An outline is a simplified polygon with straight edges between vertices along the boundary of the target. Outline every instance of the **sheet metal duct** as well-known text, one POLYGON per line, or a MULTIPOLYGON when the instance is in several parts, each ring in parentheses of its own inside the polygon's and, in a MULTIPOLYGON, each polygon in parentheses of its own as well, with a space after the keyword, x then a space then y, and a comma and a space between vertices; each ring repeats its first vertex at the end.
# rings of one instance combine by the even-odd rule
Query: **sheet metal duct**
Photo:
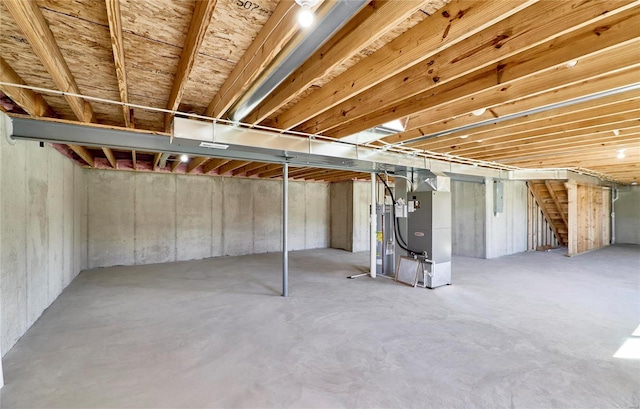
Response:
POLYGON ((240 122, 248 115, 280 84, 299 67, 335 33, 369 2, 368 0, 339 0, 330 2, 331 7, 312 28, 306 31, 307 35, 289 51, 285 50, 283 55, 278 57, 275 68, 264 78, 258 77, 257 86, 250 89, 242 99, 231 108, 228 117, 234 121, 240 122))

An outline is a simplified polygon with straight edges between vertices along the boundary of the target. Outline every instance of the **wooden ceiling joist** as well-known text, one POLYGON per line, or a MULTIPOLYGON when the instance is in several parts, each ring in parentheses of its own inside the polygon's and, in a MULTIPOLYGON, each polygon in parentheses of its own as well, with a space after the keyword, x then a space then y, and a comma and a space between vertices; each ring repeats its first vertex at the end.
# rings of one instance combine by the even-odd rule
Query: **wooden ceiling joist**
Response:
POLYGON ((331 38, 280 85, 271 94, 268 99, 254 110, 255 111, 242 121, 253 125, 259 123, 310 86, 318 79, 325 75, 347 59, 366 47, 378 38, 406 19, 423 4, 425 0, 405 0, 400 2, 392 0, 372 1, 361 11, 342 28, 339 33, 331 38))
MULTIPOLYGON (((54 112, 41 95, 36 93, 32 90, 8 86, 1 85, 0 90, 8 96, 25 111, 29 114, 36 117, 47 116, 54 116, 54 112)), ((0 81, 5 82, 26 85, 22 79, 4 59, 0 55, 0 81)))
POLYGON ((218 171, 216 170, 230 161, 229 159, 219 158, 215 158, 213 159, 212 159, 203 166, 203 173, 208 173, 214 171, 218 171))
POLYGON ((232 175, 235 176, 244 175, 248 172, 253 170, 267 165, 266 163, 258 162, 255 162, 248 164, 237 169, 232 172, 232 175))
POLYGON ((207 162, 212 158, 208 157, 202 157, 196 156, 198 157, 191 158, 188 163, 187 166, 187 173, 192 173, 198 168, 207 162))
MULTIPOLYGON (((531 9, 543 14, 534 6, 512 17, 525 34, 519 38, 533 41, 533 48, 521 43, 513 51, 507 45, 489 48, 492 52, 478 53, 471 60, 481 69, 474 69, 473 65, 461 65, 454 57, 473 45, 463 42, 442 53, 446 55, 442 69, 434 72, 438 77, 428 78, 419 71, 408 73, 405 78, 417 78, 417 82, 395 78, 385 83, 386 88, 377 88, 375 100, 370 94, 367 100, 362 97, 336 112, 332 111, 329 118, 314 118, 314 127, 302 129, 310 133, 323 133, 338 138, 356 133, 388 121, 409 115, 419 110, 426 109, 485 91, 490 88, 507 88, 515 81, 523 81, 531 76, 554 68, 574 59, 581 60, 573 71, 579 71, 583 58, 593 58, 594 54, 608 51, 618 53, 616 49, 637 40, 636 26, 640 23, 640 13, 638 9, 625 10, 617 14, 602 14, 604 7, 593 7, 605 2, 583 3, 586 9, 576 8, 574 18, 555 22, 551 27, 562 32, 575 25, 578 17, 588 20, 589 24, 579 30, 560 35, 555 31, 550 32, 540 31, 539 38, 535 38, 528 30, 526 22, 537 17, 527 14, 531 9), (603 24, 608 30, 597 31, 603 24), (462 47, 453 55, 448 52, 462 47), (381 108, 371 109, 376 104, 381 108), (454 78, 447 81, 446 77, 454 78), (465 75, 455 76, 456 73, 465 75)), ((542 2, 543 5, 552 4, 563 8, 567 2, 542 2)), ((483 104, 481 108, 491 106, 477 97, 473 100, 483 104)), ((498 31, 493 37, 499 36, 498 31)))
MULTIPOLYGON (((545 92, 509 102, 493 107, 481 116, 465 115, 464 117, 476 121, 486 120, 493 116, 502 117, 528 111, 541 106, 557 104, 587 95, 591 95, 626 86, 633 83, 636 79, 634 71, 627 70, 613 73, 590 79, 549 92, 545 92)), ((447 122, 461 123, 456 121, 461 117, 444 119, 435 116, 434 112, 429 110, 420 113, 415 122, 423 123, 423 125, 412 132, 411 131, 385 138, 386 142, 395 143, 409 141, 408 145, 417 148, 421 148, 428 145, 433 140, 410 142, 424 132, 420 128, 430 129, 431 124, 427 122, 430 114, 436 124, 447 122)))
POLYGON ((255 175, 259 175, 263 173, 275 170, 281 169, 283 165, 275 164, 270 164, 255 169, 247 172, 244 174, 248 177, 255 175))
POLYGON ((218 118, 222 117, 239 99, 255 79, 265 70, 296 32, 298 27, 296 23, 298 5, 292 1, 280 1, 271 16, 226 80, 213 98, 205 111, 205 115, 218 118))
POLYGON ((233 160, 232 160, 227 163, 223 165, 218 168, 218 174, 222 175, 233 171, 246 165, 250 163, 249 161, 233 160))
POLYGON ((461 131, 427 141, 423 146, 429 150, 451 149, 455 146, 460 148, 471 145, 479 141, 488 142, 496 141, 500 138, 514 136, 521 137, 526 134, 537 134, 543 132, 552 132, 556 129, 563 131, 562 127, 576 129, 590 123, 598 125, 608 122, 617 115, 623 114, 637 110, 640 105, 640 90, 631 92, 639 96, 628 100, 618 101, 621 95, 613 95, 602 100, 589 101, 577 105, 539 113, 517 120, 507 121, 500 123, 482 126, 465 132, 461 131))
MULTIPOLYGON (((218 0, 200 0, 195 2, 195 6, 194 10, 185 42, 177 68, 175 77, 167 105, 167 109, 174 111, 178 109, 181 100, 188 80, 194 65, 198 52, 206 34, 218 0)), ((169 133, 172 119, 172 114, 165 114, 165 131, 169 133)))
MULTIPOLYGON (((111 40, 115 68, 120 96, 120 101, 125 104, 129 102, 127 80, 125 64, 124 46, 120 7, 120 0, 105 0, 111 40)), ((131 119, 132 115, 131 109, 124 104, 122 107, 124 123, 127 128, 133 127, 131 119)))
POLYGON ((75 153, 85 162, 91 167, 95 167, 95 160, 93 156, 85 147, 77 145, 69 144, 68 147, 75 153))
POLYGON ((160 152, 154 154, 154 159, 152 165, 152 170, 155 171, 158 169, 159 163, 162 156, 162 153, 158 153, 160 152))
MULTIPOLYGON (((3 3, 28 41, 32 49, 48 72, 56 85, 61 91, 80 94, 78 87, 46 21, 35 1, 21 1, 3 0, 3 3)), ((66 100, 78 119, 84 122, 85 118, 85 101, 80 97, 69 95, 65 95, 66 100)), ((89 104, 88 110, 92 109, 89 104)), ((90 117, 94 117, 91 112, 90 117)))
POLYGON ((375 86, 394 75, 424 61, 432 55, 466 38, 536 2, 536 0, 518 0, 506 2, 481 2, 466 0, 454 0, 437 13, 430 16, 348 70, 313 93, 295 106, 277 116, 273 122, 280 129, 290 129, 375 86))

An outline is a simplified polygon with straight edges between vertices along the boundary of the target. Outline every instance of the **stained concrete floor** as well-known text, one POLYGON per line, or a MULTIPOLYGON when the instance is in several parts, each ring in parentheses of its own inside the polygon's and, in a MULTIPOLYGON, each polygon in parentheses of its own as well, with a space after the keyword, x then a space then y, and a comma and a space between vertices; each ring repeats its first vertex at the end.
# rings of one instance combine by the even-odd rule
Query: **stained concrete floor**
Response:
POLYGON ((81 273, 8 354, 3 358, 6 386, 1 390, 2 407, 63 407, 67 408, 120 407, 340 407, 455 408, 459 407, 560 408, 640 407, 640 362, 611 357, 640 322, 640 247, 616 246, 569 259, 559 252, 525 253, 493 260, 454 257, 454 285, 434 290, 414 289, 382 278, 349 280, 345 277, 366 268, 368 256, 328 249, 291 253, 291 298, 280 298, 280 254, 269 254, 133 267, 98 269, 81 273))

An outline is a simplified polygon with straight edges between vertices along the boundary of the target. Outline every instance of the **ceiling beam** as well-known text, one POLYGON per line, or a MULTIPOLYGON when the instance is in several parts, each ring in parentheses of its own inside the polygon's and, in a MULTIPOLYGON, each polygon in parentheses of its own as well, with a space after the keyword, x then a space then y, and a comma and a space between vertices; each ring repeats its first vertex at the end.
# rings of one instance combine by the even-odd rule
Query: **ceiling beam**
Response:
POLYGON ((176 155, 172 164, 171 165, 171 172, 174 173, 176 169, 180 166, 182 162, 181 161, 179 158, 179 155, 176 155))
POLYGON ((536 0, 494 1, 481 2, 468 0, 454 0, 436 13, 428 17, 368 57, 364 59, 325 85, 291 108, 278 115, 270 125, 283 129, 290 129, 352 97, 378 85, 379 83, 408 68, 424 61, 432 55, 478 32, 536 2, 536 0))
MULTIPOLYGON (((33 116, 56 116, 56 114, 41 95, 31 90, 7 86, 1 86, 0 89, 7 95, 17 104, 29 114, 33 116)), ((0 80, 4 82, 9 82, 17 84, 26 84, 22 79, 2 57, 0 57, 0 80)), ((85 162, 92 167, 95 165, 95 160, 92 154, 84 147, 77 145, 67 145, 74 152, 85 162)), ((115 169, 115 166, 113 163, 109 161, 115 169)))
MULTIPOLYGON (((33 116, 39 117, 44 116, 55 116, 54 112, 41 95, 29 89, 0 85, 1 90, 27 113, 33 116)), ((0 81, 17 84, 27 85, 22 79, 0 55, 0 81)))
POLYGON ((283 165, 268 165, 267 168, 269 170, 257 174, 258 177, 263 178, 267 178, 283 174, 283 165))
POLYGON ((217 169, 230 161, 229 159, 216 158, 211 160, 203 166, 203 173, 208 173, 217 169))
POLYGON ((267 165, 266 163, 258 162, 253 162, 251 163, 246 165, 232 172, 232 175, 235 176, 243 175, 250 171, 267 165))
POLYGON ((640 109, 624 113, 610 115, 604 118, 595 118, 569 124, 564 124, 547 128, 533 128, 528 132, 509 134, 495 138, 477 139, 471 142, 439 149, 452 154, 463 156, 477 154, 490 154, 508 150, 516 144, 534 145, 539 142, 545 142, 551 145, 563 141, 581 137, 587 134, 605 134, 615 136, 613 130, 618 131, 639 125, 637 121, 640 116, 640 109))
MULTIPOLYGON (((179 62, 177 68, 175 77, 167 105, 167 109, 174 111, 178 109, 181 100, 191 72, 193 68, 198 52, 206 34, 218 0, 201 0, 195 2, 195 6, 179 62)), ((165 131, 169 133, 173 115, 167 113, 165 116, 165 131)))
POLYGON ((555 127, 566 126, 573 124, 579 125, 589 120, 598 120, 602 122, 614 115, 636 110, 640 103, 640 90, 635 90, 627 93, 615 95, 596 100, 588 101, 567 107, 546 111, 520 118, 495 124, 490 124, 466 131, 453 132, 448 135, 425 141, 425 150, 451 149, 455 146, 462 147, 476 143, 481 140, 485 142, 497 141, 502 137, 513 135, 520 135, 532 132, 547 132, 555 127), (627 98, 635 95, 635 98, 627 98))
POLYGON ((282 165, 276 164, 269 164, 253 170, 251 171, 246 172, 245 176, 249 177, 255 175, 259 175, 259 174, 274 170, 279 169, 283 166, 282 165))
MULTIPOLYGON (((629 11, 623 2, 603 2, 585 3, 577 0, 573 2, 540 2, 431 57, 428 63, 412 67, 382 83, 377 87, 341 104, 301 125, 299 130, 311 133, 322 133, 339 137, 367 129, 370 123, 376 122, 375 113, 390 109, 397 109, 398 105, 418 94, 424 99, 429 92, 442 87, 449 82, 490 66, 497 64, 495 76, 498 83, 502 82, 504 76, 501 69, 509 67, 512 72, 514 63, 532 58, 549 49, 555 51, 558 63, 581 57, 593 52, 571 43, 577 37, 597 51, 622 41, 618 37, 623 37, 627 40, 633 38, 633 32, 619 33, 624 30, 621 26, 617 30, 618 36, 611 32, 601 39, 597 28, 601 26, 607 27, 622 22, 626 29, 632 26, 628 15, 611 18, 611 14, 623 10, 637 14, 637 10, 629 11), (372 121, 359 121, 355 124, 348 124, 366 116, 372 121), (577 35, 569 32, 589 25, 577 35), (524 52, 532 48, 536 48, 530 55, 524 52), (607 13, 614 5, 621 7, 607 13), (540 19, 546 23, 539 24, 540 19)), ((405 115, 389 114, 384 120, 397 119, 405 115)), ((412 113, 407 110, 400 113, 408 115, 412 113)), ((382 121, 370 126, 381 125, 382 121)))
POLYGON ((112 168, 116 169, 117 167, 117 163, 114 155, 111 149, 109 148, 105 148, 103 147, 102 149, 104 154, 112 168))
MULTIPOLYGON (((32 49, 48 72, 59 90, 71 93, 80 94, 78 87, 46 21, 35 1, 21 1, 3 0, 3 3, 28 41, 32 49)), ((90 104, 86 108, 84 99, 65 94, 65 98, 76 116, 79 120, 85 122, 85 109, 89 110, 89 118, 93 118, 90 104)))
POLYGON ((237 102, 247 89, 254 81, 268 66, 294 35, 299 28, 296 21, 298 6, 294 1, 280 1, 271 16, 256 37, 212 100, 205 111, 206 116, 220 118, 237 102))
POLYGON ((242 122, 253 124, 259 123, 302 92, 306 90, 316 81, 348 59, 365 48, 416 12, 425 0, 405 0, 400 2, 393 0, 382 0, 380 1, 373 1, 348 22, 337 34, 333 36, 305 62, 298 68, 261 104, 242 122))
POLYGON ((152 165, 152 170, 155 171, 159 168, 158 167, 160 160, 162 156, 162 153, 158 153, 155 153, 154 158, 152 165))
MULTIPOLYGON (((120 11, 120 0, 105 0, 108 22, 113 53, 114 62, 121 102, 125 104, 129 102, 124 50, 121 16, 120 11)), ((132 114, 131 110, 127 105, 122 105, 123 115, 125 126, 129 128, 133 126, 131 120, 132 114)))
POLYGON ((191 158, 188 163, 187 166, 187 173, 191 173, 193 172, 199 167, 204 164, 212 158, 208 157, 202 157, 196 156, 198 157, 191 158))
MULTIPOLYGON (((415 71, 403 78, 395 78, 375 89, 381 92, 372 99, 374 95, 362 96, 356 101, 351 101, 339 111, 331 111, 331 116, 314 118, 314 123, 311 128, 300 129, 312 133, 321 133, 338 138, 365 130, 391 120, 400 118, 434 106, 436 102, 445 99, 449 102, 458 98, 469 97, 490 87, 506 87, 513 82, 566 63, 574 59, 582 59, 604 51, 611 50, 638 39, 633 27, 640 23, 640 9, 627 10, 618 14, 603 14, 604 2, 583 3, 584 10, 576 5, 572 18, 563 18, 544 28, 557 28, 562 33, 575 26, 580 19, 587 19, 590 24, 559 36, 557 31, 540 31, 537 39, 526 22, 540 18, 527 13, 530 9, 545 15, 535 6, 511 18, 516 20, 512 29, 518 33, 511 49, 508 42, 498 48, 490 47, 491 52, 479 53, 470 59, 474 64, 461 64, 455 57, 470 47, 466 42, 444 52, 444 63, 437 67, 432 78, 424 73, 415 71), (530 39, 534 47, 529 48, 526 41, 522 43, 517 39, 530 39), (602 25, 608 29, 602 30, 602 25), (404 78, 410 78, 403 83, 404 78)), ((570 2, 542 2, 543 5, 552 4, 562 8, 570 2)), ((498 37, 501 30, 493 34, 498 37)), ((493 32, 490 27, 488 34, 493 32)))
POLYGON ((93 156, 85 147, 78 145, 69 144, 68 147, 75 153, 85 162, 91 167, 95 167, 95 161, 93 156))
POLYGON ((233 160, 219 167, 217 171, 219 175, 222 175, 231 172, 248 164, 252 162, 249 161, 233 160))
MULTIPOLYGON (((590 79, 583 81, 578 84, 571 84, 559 89, 550 92, 546 92, 520 99, 508 102, 491 108, 491 112, 495 113, 498 117, 502 117, 528 111, 542 106, 555 104, 581 97, 585 95, 591 95, 628 85, 634 81, 637 77, 634 71, 627 70, 613 73, 590 79)), ((407 142, 408 145, 415 148, 425 148, 436 139, 428 139, 423 141, 407 142)), ((429 110, 421 113, 419 117, 426 118, 430 114, 435 115, 429 110)), ((397 137, 390 137, 388 142, 393 143, 400 142, 397 137)), ((445 121, 438 117, 433 119, 439 123, 445 121)), ((487 116, 493 115, 489 112, 484 115, 483 120, 488 119, 487 116)), ((414 135, 411 135, 410 139, 416 139, 414 135)), ((409 139, 406 135, 405 139, 409 139)))

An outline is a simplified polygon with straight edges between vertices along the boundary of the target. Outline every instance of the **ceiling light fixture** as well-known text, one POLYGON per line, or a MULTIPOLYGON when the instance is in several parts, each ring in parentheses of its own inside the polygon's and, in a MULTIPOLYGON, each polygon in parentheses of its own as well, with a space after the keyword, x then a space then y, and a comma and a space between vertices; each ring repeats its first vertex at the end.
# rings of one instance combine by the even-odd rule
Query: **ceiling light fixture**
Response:
POLYGON ((314 12, 310 9, 317 4, 319 0, 295 0, 298 5, 300 5, 301 9, 298 13, 298 22, 301 27, 308 28, 313 24, 314 20, 314 12))
POLYGON ((199 147, 209 148, 216 149, 226 149, 230 146, 226 144, 217 143, 213 142, 201 142, 199 145, 199 147))
POLYGON ((625 153, 625 149, 619 149, 617 155, 617 157, 618 159, 622 159, 626 157, 625 153))
POLYGON ((620 133, 619 130, 615 129, 614 131, 613 129, 613 133, 615 136, 619 136, 620 133))
POLYGON ((460 137, 461 139, 465 139, 469 137, 469 135, 461 135, 460 137))
POLYGON ((479 109, 472 111, 472 114, 475 116, 479 116, 483 115, 486 111, 486 108, 482 108, 480 109, 479 109))
POLYGON ((180 161, 184 163, 188 162, 189 160, 189 159, 188 155, 184 154, 183 154, 181 155, 180 156, 180 161))
POLYGON ((578 62, 578 60, 572 60, 568 62, 567 62, 566 66, 569 68, 572 68, 576 66, 578 62))

